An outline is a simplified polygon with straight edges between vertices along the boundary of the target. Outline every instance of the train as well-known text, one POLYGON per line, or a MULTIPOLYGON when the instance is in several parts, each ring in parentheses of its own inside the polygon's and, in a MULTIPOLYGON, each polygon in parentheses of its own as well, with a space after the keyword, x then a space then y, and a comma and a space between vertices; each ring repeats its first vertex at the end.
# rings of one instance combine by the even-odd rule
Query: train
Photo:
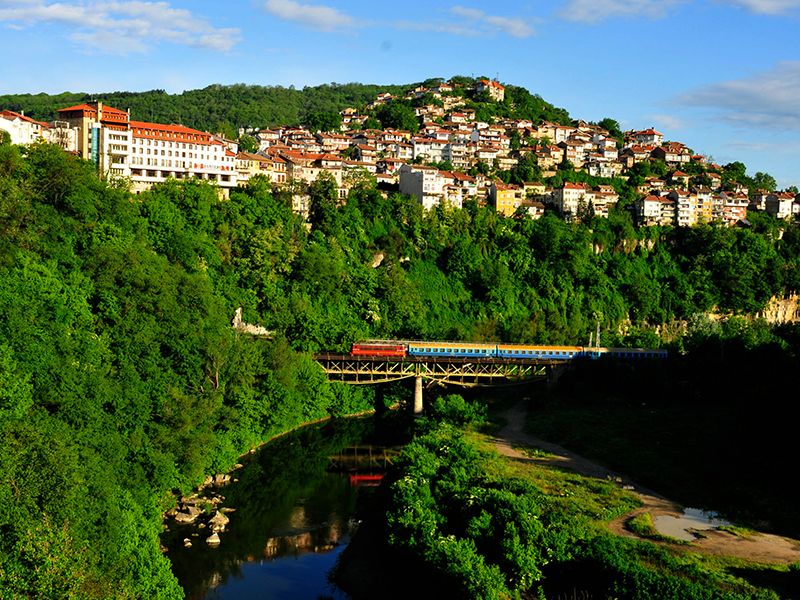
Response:
POLYGON ((351 356, 370 356, 403 357, 408 356, 466 358, 504 358, 542 360, 572 360, 584 357, 595 358, 607 355, 623 358, 666 358, 669 352, 664 349, 640 348, 619 348, 541 345, 505 344, 464 342, 442 342, 434 341, 372 340, 352 344, 351 356))

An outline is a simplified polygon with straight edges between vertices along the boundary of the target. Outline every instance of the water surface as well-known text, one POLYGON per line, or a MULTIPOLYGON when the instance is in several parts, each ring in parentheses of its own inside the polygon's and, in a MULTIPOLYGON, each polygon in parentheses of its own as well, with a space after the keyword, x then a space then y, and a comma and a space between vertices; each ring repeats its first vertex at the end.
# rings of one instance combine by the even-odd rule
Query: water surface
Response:
POLYGON ((692 541, 697 538, 687 530, 691 529, 701 531, 713 529, 722 526, 728 526, 731 524, 724 520, 716 518, 716 514, 693 508, 685 508, 684 515, 677 517, 666 515, 653 516, 653 525, 660 534, 687 541, 692 541))
POLYGON ((305 428, 272 442, 257 453, 244 459, 242 468, 233 473, 239 481, 217 490, 225 499, 224 506, 234 508, 225 531, 220 533, 221 545, 212 548, 204 541, 211 531, 193 525, 179 526, 168 520, 169 531, 162 537, 175 574, 189 599, 268 599, 317 600, 321 598, 347 598, 345 594, 328 582, 327 574, 357 528, 356 510, 359 498, 369 494, 373 480, 362 481, 350 475, 375 470, 365 469, 360 457, 368 447, 371 456, 384 456, 384 464, 389 464, 382 449, 371 445, 375 436, 375 419, 351 419, 305 428), (350 456, 354 447, 359 458, 354 463, 350 456), (191 539, 192 547, 184 548, 185 538, 191 539))

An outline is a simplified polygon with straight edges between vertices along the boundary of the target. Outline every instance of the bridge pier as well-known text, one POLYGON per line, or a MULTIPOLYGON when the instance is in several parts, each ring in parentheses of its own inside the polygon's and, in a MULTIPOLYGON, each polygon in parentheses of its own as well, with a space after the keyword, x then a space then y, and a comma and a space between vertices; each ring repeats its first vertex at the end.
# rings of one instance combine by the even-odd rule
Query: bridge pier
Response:
POLYGON ((423 379, 421 376, 417 375, 415 378, 415 385, 414 402, 413 411, 415 416, 421 416, 423 412, 423 385, 422 387, 423 379))
POLYGON ((562 374, 572 368, 570 365, 560 364, 555 365, 548 365, 547 370, 547 381, 546 386, 549 391, 555 388, 562 374))

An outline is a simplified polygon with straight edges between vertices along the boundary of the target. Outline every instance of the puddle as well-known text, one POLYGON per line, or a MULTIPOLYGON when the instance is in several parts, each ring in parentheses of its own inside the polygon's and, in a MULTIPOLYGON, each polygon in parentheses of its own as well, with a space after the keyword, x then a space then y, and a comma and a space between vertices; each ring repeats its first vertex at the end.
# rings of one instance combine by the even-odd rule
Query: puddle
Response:
POLYGON ((686 530, 688 529, 701 530, 699 531, 714 529, 720 526, 729 526, 731 523, 721 519, 717 519, 715 513, 708 512, 698 509, 688 508, 684 510, 684 515, 679 517, 664 515, 654 516, 652 520, 655 528, 660 534, 669 536, 686 541, 692 541, 697 538, 686 530))

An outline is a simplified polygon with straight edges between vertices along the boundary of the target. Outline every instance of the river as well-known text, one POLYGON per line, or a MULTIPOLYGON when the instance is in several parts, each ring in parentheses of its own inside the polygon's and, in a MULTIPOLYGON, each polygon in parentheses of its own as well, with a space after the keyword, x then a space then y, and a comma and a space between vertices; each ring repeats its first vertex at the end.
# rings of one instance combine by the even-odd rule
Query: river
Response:
POLYGON ((390 465, 398 450, 391 447, 405 442, 405 418, 399 414, 383 417, 338 420, 320 425, 311 425, 275 440, 242 460, 243 467, 232 473, 237 480, 216 491, 225 497, 223 506, 236 509, 227 515, 231 521, 220 534, 221 544, 213 548, 204 542, 210 531, 193 525, 179 525, 169 521, 169 529, 162 537, 175 574, 189 599, 264 600, 294 599, 347 598, 345 594, 328 581, 328 573, 357 528, 359 507, 369 496, 376 478, 356 478, 354 474, 380 474, 390 465), (191 540, 191 547, 185 547, 185 539, 191 540))

